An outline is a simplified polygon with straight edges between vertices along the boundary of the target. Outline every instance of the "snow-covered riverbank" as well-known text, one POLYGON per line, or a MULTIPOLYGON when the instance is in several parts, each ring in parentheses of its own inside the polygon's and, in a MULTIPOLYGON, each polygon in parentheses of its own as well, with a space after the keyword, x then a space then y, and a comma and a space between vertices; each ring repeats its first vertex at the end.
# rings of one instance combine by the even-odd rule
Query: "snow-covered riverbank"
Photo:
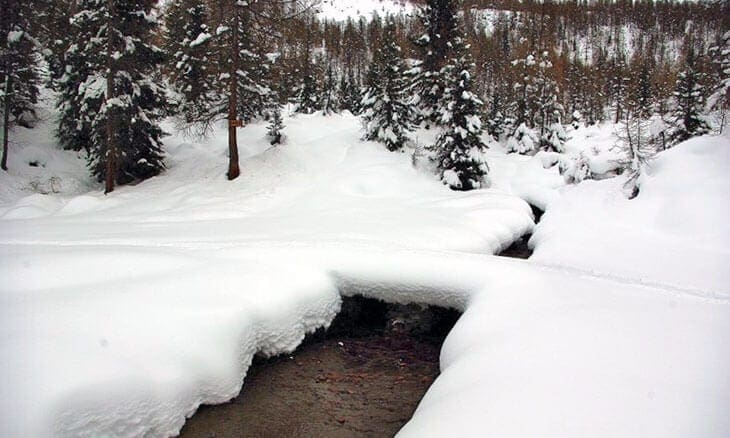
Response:
MULTIPOLYGON (((399 302, 420 302, 458 308, 466 312, 447 339, 441 354, 442 371, 402 435, 592 436, 723 436, 730 432, 725 409, 730 403, 730 295, 726 287, 728 250, 702 242, 730 237, 729 226, 714 219, 729 207, 697 202, 689 209, 672 209, 673 227, 661 226, 663 249, 696 234, 711 276, 690 268, 679 286, 673 276, 681 265, 695 266, 695 254, 678 251, 665 281, 661 269, 626 271, 635 263, 611 245, 596 244, 590 253, 578 251, 590 242, 612 242, 602 224, 611 223, 600 200, 577 219, 571 199, 605 193, 612 180, 560 189, 557 168, 543 169, 541 158, 510 157, 492 149, 493 189, 464 193, 450 192, 423 169, 413 169, 409 155, 388 153, 376 144, 359 142, 358 121, 351 116, 301 116, 286 121, 289 144, 269 150, 261 124, 244 129, 242 177, 232 183, 225 180, 225 139, 217 137, 198 143, 179 138, 168 138, 168 173, 137 186, 120 188, 109 196, 84 190, 84 183, 62 186, 58 195, 25 195, 22 182, 3 192, 0 226, 0 332, 0 433, 5 436, 91 435, 162 436, 175 434, 200 403, 223 402, 237 395, 254 352, 291 352, 309 331, 328 324, 339 309, 341 295, 357 294, 399 302), (536 232, 536 253, 552 254, 534 263, 491 256, 534 228, 529 205, 516 195, 543 200, 549 211, 536 232), (592 264, 602 247, 612 266, 592 264), (582 255, 583 264, 569 258, 582 255)), ((669 152, 643 187, 648 197, 630 202, 620 223, 635 240, 657 235, 639 232, 650 226, 658 191, 683 174, 712 191, 712 199, 728 199, 730 172, 684 173, 673 164, 691 154, 695 169, 707 165, 728 167, 726 139, 696 140, 705 146, 681 145, 669 152)), ((25 178, 24 161, 36 151, 18 151, 3 182, 25 178)), ((696 199, 685 183, 670 187, 679 199, 696 199)))

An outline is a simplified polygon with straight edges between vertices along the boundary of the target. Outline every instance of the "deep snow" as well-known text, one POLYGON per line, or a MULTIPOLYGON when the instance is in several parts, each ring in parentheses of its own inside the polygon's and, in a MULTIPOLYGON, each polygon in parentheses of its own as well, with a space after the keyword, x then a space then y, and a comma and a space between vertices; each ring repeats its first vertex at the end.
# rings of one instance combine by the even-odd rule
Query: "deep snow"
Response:
MULTIPOLYGON (((200 143, 177 137, 167 138, 169 172, 155 179, 104 196, 74 170, 60 194, 28 195, 30 173, 23 162, 38 146, 31 144, 11 150, 11 173, 0 180, 7 189, 0 193, 0 342, 0 436, 162 436, 175 434, 200 403, 224 402, 237 394, 254 353, 275 354, 293 350, 307 332, 328 324, 339 309, 341 294, 359 294, 391 301, 437 304, 466 311, 442 347, 441 374, 401 433, 405 436, 727 436, 730 432, 730 373, 730 298, 723 283, 727 251, 711 239, 728 237, 728 224, 715 222, 718 199, 728 199, 727 138, 695 140, 663 155, 642 184, 642 193, 635 201, 607 202, 620 179, 565 186, 550 157, 505 156, 496 145, 488 154, 493 189, 465 193, 449 192, 421 167, 413 169, 410 155, 389 153, 377 144, 360 142, 356 118, 345 116, 300 116, 286 120, 288 144, 271 149, 265 141, 265 125, 253 125, 242 131, 242 178, 227 182, 224 131, 200 143), (674 264, 691 266, 679 283, 657 265, 638 266, 606 237, 612 207, 617 204, 626 232, 654 259, 680 241, 674 264), (519 196, 549 210, 535 234, 537 262, 508 260, 490 256, 533 228, 530 208, 519 196), (645 233, 657 203, 666 207, 671 197, 694 200, 693 209, 673 208, 674 227, 660 227, 661 233, 645 233), (710 269, 693 269, 697 248, 710 269), (590 203, 582 216, 576 213, 582 201, 590 203), (696 187, 706 188, 704 198, 697 198, 696 187), (697 185, 669 183, 684 178, 697 185)), ((74 169, 84 164, 71 153, 46 150, 49 169, 74 169)))

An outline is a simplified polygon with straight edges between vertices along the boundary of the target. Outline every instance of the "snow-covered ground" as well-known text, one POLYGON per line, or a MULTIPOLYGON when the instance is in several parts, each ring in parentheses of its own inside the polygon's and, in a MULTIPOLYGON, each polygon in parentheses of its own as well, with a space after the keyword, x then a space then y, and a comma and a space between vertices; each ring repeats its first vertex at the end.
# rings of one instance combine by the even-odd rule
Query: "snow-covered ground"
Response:
POLYGON ((531 261, 582 270, 619 279, 658 285, 702 296, 730 298, 730 227, 728 220, 730 213, 730 141, 727 137, 694 138, 657 156, 640 182, 641 192, 637 198, 629 201, 622 193, 623 177, 597 181, 587 181, 569 188, 549 208, 531 241, 536 249, 531 261))
MULTIPOLYGON (((0 436, 165 436, 175 434, 199 404, 223 402, 238 394, 253 353, 276 354, 293 350, 308 332, 328 324, 339 309, 341 295, 357 293, 391 301, 432 303, 466 311, 442 347, 441 374, 401 433, 405 436, 727 436, 730 432, 730 372, 730 295, 727 280, 729 224, 718 220, 728 207, 728 138, 694 140, 660 156, 635 201, 620 200, 619 179, 565 186, 549 157, 506 156, 495 146, 489 153, 493 189, 464 193, 450 192, 420 167, 414 170, 409 154, 388 153, 378 144, 360 142, 357 119, 346 115, 325 118, 317 115, 286 119, 288 144, 270 149, 261 124, 242 130, 242 176, 234 182, 225 181, 226 149, 223 130, 203 142, 173 136, 167 139, 169 169, 164 175, 105 196, 85 177, 83 162, 72 153, 49 150, 48 130, 22 134, 28 140, 11 150, 11 171, 0 179, 0 354, 0 436), (520 197, 548 209, 543 222, 534 230, 535 262, 502 259, 491 255, 534 228, 529 207, 520 197), (32 178, 53 174, 62 181, 50 194, 33 194, 32 178), (47 171, 38 173, 26 163, 42 157, 47 171)), ((599 149, 605 149, 611 135, 603 135, 599 149)), ((573 142, 588 138, 576 131, 573 142)))
POLYGON ((356 21, 361 17, 368 19, 376 12, 381 18, 391 14, 411 13, 414 9, 414 7, 409 0, 323 0, 318 4, 319 17, 339 21, 344 21, 351 17, 356 21))

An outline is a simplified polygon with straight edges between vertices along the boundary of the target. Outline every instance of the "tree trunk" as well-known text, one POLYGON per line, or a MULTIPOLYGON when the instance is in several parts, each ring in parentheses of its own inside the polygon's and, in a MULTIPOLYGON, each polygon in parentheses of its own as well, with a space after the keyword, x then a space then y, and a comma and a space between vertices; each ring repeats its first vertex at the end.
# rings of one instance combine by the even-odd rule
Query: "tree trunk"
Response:
POLYGON ((109 18, 107 22, 107 83, 106 98, 107 104, 106 135, 107 147, 105 159, 105 194, 112 192, 115 185, 117 165, 117 151, 114 124, 114 115, 108 105, 109 99, 114 97, 114 81, 115 73, 112 56, 113 46, 113 42, 112 19, 114 8, 113 0, 108 0, 109 10, 109 18))
POLYGON ((237 178, 240 174, 236 126, 233 122, 237 120, 237 80, 238 58, 238 37, 239 15, 238 6, 234 5, 233 16, 234 20, 232 32, 231 52, 231 61, 229 89, 228 131, 229 149, 229 166, 227 176, 229 181, 237 178))
POLYGON ((2 160, 0 164, 1 169, 7 171, 8 145, 9 124, 10 104, 9 94, 11 85, 11 79, 8 74, 5 81, 3 117, 3 145, 2 160))

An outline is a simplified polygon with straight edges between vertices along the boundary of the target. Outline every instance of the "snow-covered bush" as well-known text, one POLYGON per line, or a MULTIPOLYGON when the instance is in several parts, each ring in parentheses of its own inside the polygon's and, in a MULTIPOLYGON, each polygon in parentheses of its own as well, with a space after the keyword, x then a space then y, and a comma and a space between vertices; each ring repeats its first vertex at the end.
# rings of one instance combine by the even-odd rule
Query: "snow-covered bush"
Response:
POLYGON ((567 183, 572 184, 576 184, 588 179, 592 179, 592 173, 589 159, 582 151, 577 157, 569 158, 562 157, 559 161, 559 171, 567 183))
POLYGON ((569 139, 562 124, 558 122, 554 122, 547 127, 540 142, 541 146, 541 149, 551 151, 560 152, 564 152, 564 143, 569 139))
POLYGON ((507 152, 513 152, 521 154, 532 154, 536 151, 539 144, 539 139, 536 133, 524 123, 521 123, 508 138, 506 146, 507 152))

